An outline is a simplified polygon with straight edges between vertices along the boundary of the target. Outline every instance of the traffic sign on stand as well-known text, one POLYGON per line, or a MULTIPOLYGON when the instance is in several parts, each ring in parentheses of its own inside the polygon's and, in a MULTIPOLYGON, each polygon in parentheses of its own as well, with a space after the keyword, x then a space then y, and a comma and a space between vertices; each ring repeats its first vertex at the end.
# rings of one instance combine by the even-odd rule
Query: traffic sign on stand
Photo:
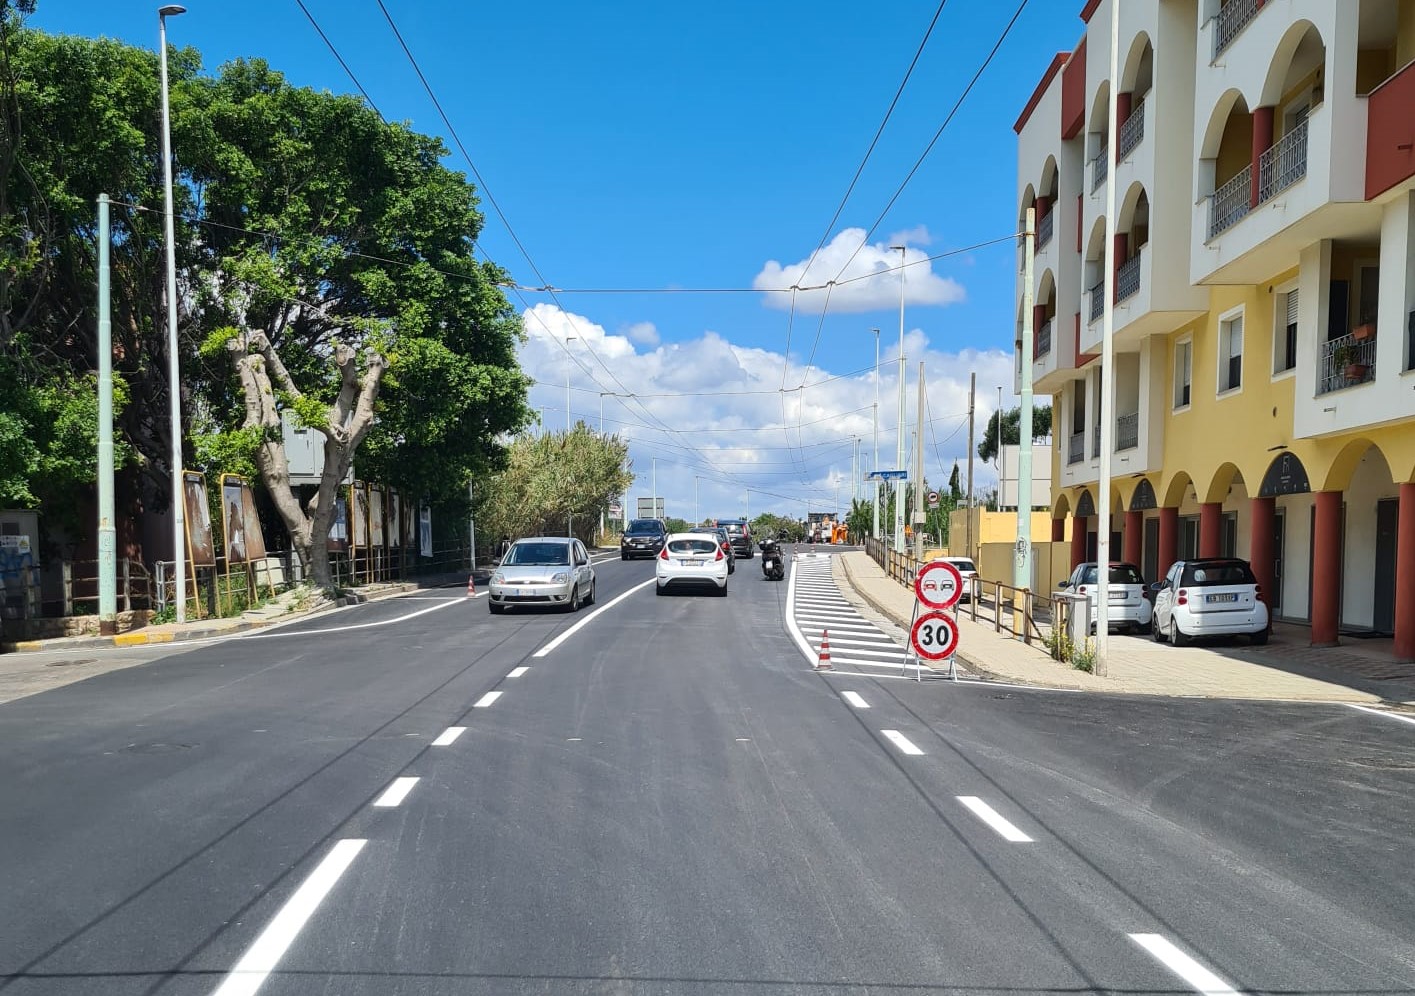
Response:
POLYGON ((937 491, 929 491, 926 496, 926 500, 927 504, 930 509, 937 509, 940 504, 940 497, 937 491))
POLYGON ((959 631, 957 623, 952 617, 941 611, 934 611, 923 614, 916 619, 911 629, 910 638, 912 648, 918 657, 931 661, 939 661, 951 658, 956 651, 959 640, 959 631))
POLYGON ((958 602, 961 596, 963 584, 961 573, 952 563, 942 560, 935 560, 924 565, 916 575, 914 587, 917 599, 930 609, 937 610, 950 608, 958 602))

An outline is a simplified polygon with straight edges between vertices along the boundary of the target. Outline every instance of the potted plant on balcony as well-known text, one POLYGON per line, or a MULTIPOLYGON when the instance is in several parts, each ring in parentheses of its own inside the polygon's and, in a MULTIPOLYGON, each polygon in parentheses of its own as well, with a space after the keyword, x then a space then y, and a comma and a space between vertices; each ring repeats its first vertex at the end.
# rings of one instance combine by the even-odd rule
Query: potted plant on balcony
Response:
POLYGON ((1356 327, 1352 329, 1351 335, 1353 339, 1358 342, 1366 341, 1374 336, 1375 332, 1375 324, 1374 319, 1369 316, 1363 316, 1360 322, 1356 327))
POLYGON ((1337 347, 1333 352, 1333 364, 1334 368, 1342 371, 1345 378, 1351 382, 1358 382, 1364 380, 1369 370, 1369 365, 1361 361, 1357 347, 1350 342, 1337 347))

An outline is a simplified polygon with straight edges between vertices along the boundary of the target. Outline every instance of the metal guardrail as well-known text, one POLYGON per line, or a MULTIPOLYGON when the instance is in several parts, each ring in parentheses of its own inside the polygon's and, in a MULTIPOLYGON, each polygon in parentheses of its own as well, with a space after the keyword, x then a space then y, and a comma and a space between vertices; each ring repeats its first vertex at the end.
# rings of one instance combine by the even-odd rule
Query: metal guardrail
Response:
POLYGON ((1138 412, 1117 417, 1117 433, 1116 450, 1121 451, 1138 448, 1138 412))
POLYGON ((1209 215, 1208 238, 1211 239, 1241 221, 1251 210, 1251 188, 1252 166, 1251 163, 1209 196, 1209 215))
POLYGON ((1263 203, 1305 177, 1308 163, 1308 122, 1303 120, 1259 156, 1259 204, 1263 203))
POLYGON ((1036 244, 1036 249, 1039 250, 1045 247, 1052 239, 1054 232, 1055 209, 1051 209, 1037 221, 1036 244))
POLYGON ((1068 440, 1068 465, 1073 465, 1083 461, 1085 453, 1084 439, 1085 433, 1082 431, 1071 434, 1068 440))
POLYGON ((1108 175, 1109 165, 1109 144, 1102 146, 1091 162, 1092 174, 1091 192, 1095 193, 1105 181, 1108 175))
POLYGON ((1050 354, 1052 347, 1052 331, 1053 325, 1052 321, 1048 321, 1041 326, 1037 333, 1035 352, 1036 359, 1050 354))
POLYGON ((1089 322, 1095 322, 1103 316, 1104 310, 1104 279, 1088 289, 1090 305, 1089 314, 1089 322))
POLYGON ((1321 344, 1317 388, 1319 395, 1375 380, 1376 341, 1374 336, 1358 340, 1353 333, 1321 344))

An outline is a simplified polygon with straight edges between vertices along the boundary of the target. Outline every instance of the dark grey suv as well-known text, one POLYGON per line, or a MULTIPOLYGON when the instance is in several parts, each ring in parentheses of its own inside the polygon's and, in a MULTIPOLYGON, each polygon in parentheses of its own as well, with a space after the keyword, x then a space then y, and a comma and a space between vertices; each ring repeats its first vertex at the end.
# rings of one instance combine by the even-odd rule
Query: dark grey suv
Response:
POLYGON ((727 532, 737 558, 753 559, 754 555, 753 544, 749 526, 745 519, 720 519, 716 524, 727 532))
POLYGON ((621 560, 628 560, 635 557, 654 557, 662 550, 668 534, 666 526, 661 519, 636 519, 631 521, 621 537, 621 560))

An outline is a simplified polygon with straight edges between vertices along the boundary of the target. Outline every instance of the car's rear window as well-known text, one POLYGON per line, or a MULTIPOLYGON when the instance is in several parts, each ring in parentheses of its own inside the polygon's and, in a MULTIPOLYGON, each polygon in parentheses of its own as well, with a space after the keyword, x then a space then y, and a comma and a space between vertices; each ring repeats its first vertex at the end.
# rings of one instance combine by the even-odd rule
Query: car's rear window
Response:
POLYGON ((745 526, 740 523, 726 523, 721 527, 730 535, 742 535, 745 531, 745 526))
POLYGON ((655 520, 632 520, 626 530, 627 533, 657 533, 661 532, 661 524, 655 520))
MULTIPOLYGON (((1111 565, 1109 583, 1114 584, 1144 584, 1143 576, 1133 565, 1111 565)), ((1087 585, 1093 585, 1098 583, 1098 569, 1093 565, 1085 570, 1079 583, 1087 585)))
POLYGON ((1256 584, 1256 579, 1247 563, 1243 561, 1226 561, 1210 563, 1193 563, 1186 565, 1181 581, 1181 585, 1199 587, 1210 586, 1256 584))
POLYGON ((668 549, 672 554, 690 555, 715 554, 718 550, 718 545, 713 539, 704 538, 702 539, 680 539, 671 541, 668 545, 668 549))
POLYGON ((958 558, 948 561, 961 572, 976 572, 976 568, 974 564, 971 560, 958 558))
POLYGON ((544 542, 517 542, 511 547, 503 561, 507 565, 530 566, 534 565, 555 566, 570 564, 568 543, 544 542))

